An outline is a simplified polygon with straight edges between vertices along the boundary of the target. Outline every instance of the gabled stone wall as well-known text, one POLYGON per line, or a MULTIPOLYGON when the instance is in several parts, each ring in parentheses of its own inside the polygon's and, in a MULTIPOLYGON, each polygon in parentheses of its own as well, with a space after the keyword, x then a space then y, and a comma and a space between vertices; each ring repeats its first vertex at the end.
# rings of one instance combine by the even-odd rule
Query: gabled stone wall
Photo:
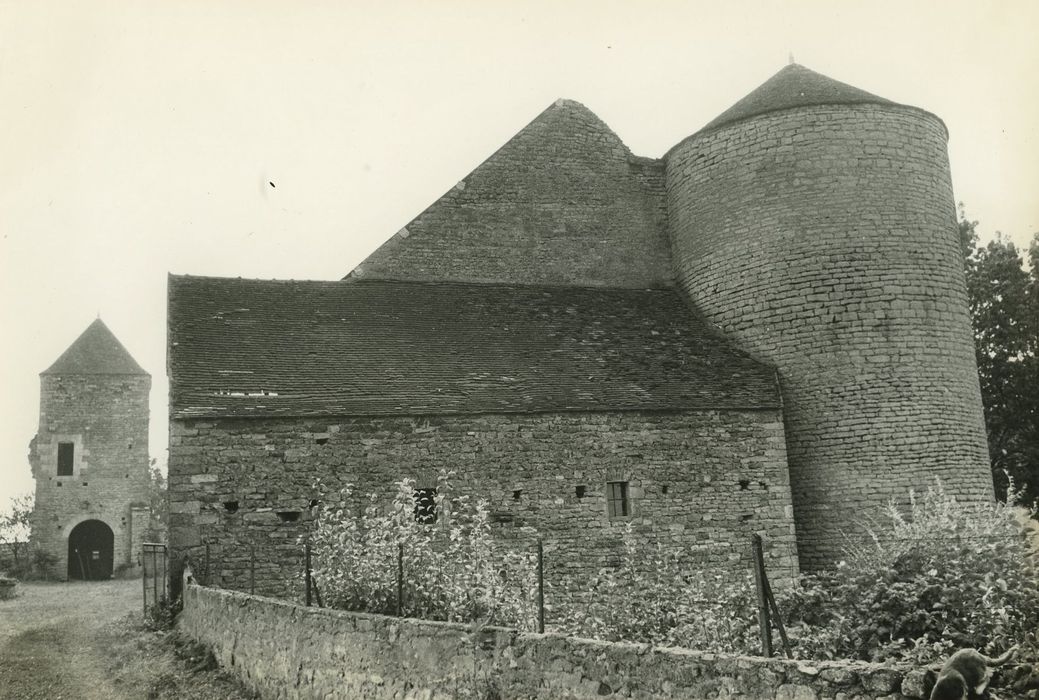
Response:
POLYGON ((570 100, 558 100, 351 272, 352 278, 643 288, 670 286, 674 280, 669 257, 662 163, 633 156, 619 138, 586 107, 570 100))

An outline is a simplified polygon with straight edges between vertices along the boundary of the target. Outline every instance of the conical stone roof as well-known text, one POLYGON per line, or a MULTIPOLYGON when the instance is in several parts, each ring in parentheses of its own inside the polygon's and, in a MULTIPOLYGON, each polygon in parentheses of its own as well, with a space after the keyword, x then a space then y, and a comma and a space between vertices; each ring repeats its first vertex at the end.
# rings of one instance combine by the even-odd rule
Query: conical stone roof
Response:
POLYGON ((852 104, 867 103, 892 105, 896 103, 793 63, 786 66, 749 94, 705 126, 701 131, 707 131, 757 115, 795 107, 829 104, 852 104))
POLYGON ((118 374, 149 375, 132 357, 120 342, 99 318, 92 323, 52 365, 41 374, 45 375, 54 374, 118 374))

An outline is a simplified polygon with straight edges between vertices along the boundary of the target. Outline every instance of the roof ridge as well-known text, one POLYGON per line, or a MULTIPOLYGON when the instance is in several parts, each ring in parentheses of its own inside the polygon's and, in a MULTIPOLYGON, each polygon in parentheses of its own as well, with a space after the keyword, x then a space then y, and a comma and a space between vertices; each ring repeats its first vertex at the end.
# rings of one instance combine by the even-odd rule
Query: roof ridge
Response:
POLYGON ((227 282, 233 281, 282 284, 366 285, 383 284, 421 286, 488 287, 503 288, 603 291, 657 292, 681 292, 677 285, 654 287, 611 286, 607 285, 543 284, 512 282, 455 280, 426 280, 383 278, 346 278, 334 280, 292 279, 233 277, 186 275, 176 275, 171 273, 169 277, 178 281, 187 280, 207 280, 227 282))

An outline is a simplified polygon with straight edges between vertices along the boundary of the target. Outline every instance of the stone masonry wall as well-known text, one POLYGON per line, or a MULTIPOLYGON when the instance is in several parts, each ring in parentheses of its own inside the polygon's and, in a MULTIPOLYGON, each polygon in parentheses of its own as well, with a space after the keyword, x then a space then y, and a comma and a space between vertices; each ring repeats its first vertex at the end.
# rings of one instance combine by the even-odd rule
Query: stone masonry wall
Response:
POLYGON ((891 498, 905 499, 910 488, 922 489, 939 476, 947 490, 967 501, 992 499, 982 410, 946 150, 946 131, 938 118, 913 108, 871 105, 809 107, 766 114, 691 137, 667 154, 668 203, 676 274, 697 308, 746 350, 779 368, 801 565, 810 568, 832 563, 840 557, 842 533, 854 531, 891 498))
MULTIPOLYGON (((171 424, 169 481, 171 549, 174 560, 187 558, 205 583, 248 591, 252 575, 256 592, 300 598, 300 535, 309 526, 312 500, 318 498, 317 478, 333 491, 350 482, 359 494, 374 492, 389 500, 399 478, 414 477, 420 486, 432 486, 439 468, 456 470, 455 483, 466 493, 489 500, 496 534, 516 547, 534 547, 533 526, 545 540, 546 576, 551 584, 566 575, 587 576, 623 555, 621 536, 629 522, 642 543, 667 542, 686 551, 690 565, 748 572, 749 534, 759 531, 766 539, 769 572, 778 586, 790 581, 798 569, 781 420, 777 411, 648 413, 498 415, 376 418, 174 420, 171 424), (609 519, 604 486, 610 480, 627 480, 630 488, 631 517, 609 519), (298 522, 284 521, 286 512, 301 514, 298 522)), ((554 597, 573 596, 576 592, 555 588, 554 597)))
POLYGON ((68 535, 78 523, 91 519, 101 520, 112 529, 114 536, 114 567, 136 563, 136 557, 131 548, 131 504, 147 504, 149 480, 148 423, 148 397, 151 379, 146 375, 42 375, 39 430, 33 441, 30 460, 36 484, 32 534, 33 547, 54 555, 57 561, 52 575, 63 579, 67 576, 68 535), (74 473, 70 476, 57 476, 58 442, 72 442, 75 446, 74 473))
POLYGON ((349 274, 354 278, 650 288, 673 285, 667 233, 663 171, 661 162, 635 156, 601 120, 578 102, 558 100, 349 274))
POLYGON ((538 698, 724 698, 794 700, 863 700, 881 698, 895 700, 926 697, 926 674, 862 663, 840 662, 810 662, 718 655, 688 650, 525 633, 499 628, 474 629, 469 626, 311 608, 245 594, 187 585, 178 627, 182 633, 212 648, 220 665, 240 678, 250 688, 269 698, 331 698, 428 700, 459 697, 538 698))

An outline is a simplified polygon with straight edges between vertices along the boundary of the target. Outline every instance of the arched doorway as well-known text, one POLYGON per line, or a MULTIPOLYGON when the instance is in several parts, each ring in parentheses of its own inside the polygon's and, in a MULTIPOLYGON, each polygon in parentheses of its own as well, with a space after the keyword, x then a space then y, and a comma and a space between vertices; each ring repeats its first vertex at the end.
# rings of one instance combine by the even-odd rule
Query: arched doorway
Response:
POLYGON ((113 575, 114 535, 110 527, 100 520, 87 520, 75 526, 68 536, 68 578, 80 580, 107 580, 113 575))

